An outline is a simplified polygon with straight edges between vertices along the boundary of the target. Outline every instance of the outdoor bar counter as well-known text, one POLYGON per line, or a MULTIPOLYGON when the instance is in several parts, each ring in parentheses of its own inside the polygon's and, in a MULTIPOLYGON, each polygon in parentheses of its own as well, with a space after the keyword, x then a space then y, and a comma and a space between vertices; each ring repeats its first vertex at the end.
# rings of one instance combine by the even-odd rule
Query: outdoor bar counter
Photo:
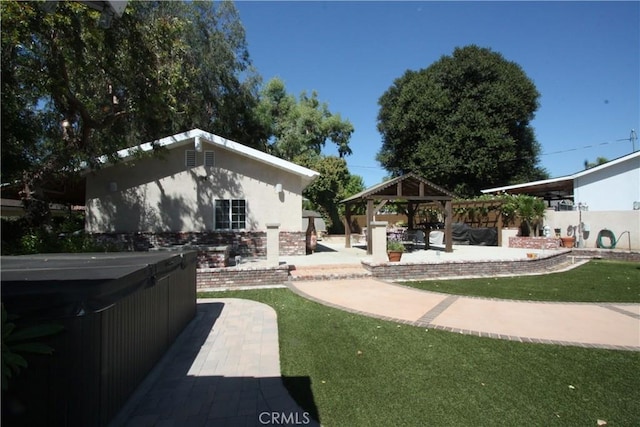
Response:
POLYGON ((2 395, 2 425, 33 426, 105 426, 110 421, 196 313, 196 251, 192 252, 57 254, 0 257, 2 302, 10 316, 19 317, 14 321, 18 328, 46 324, 62 325, 62 332, 38 340, 54 349, 53 355, 34 355, 22 353, 29 365, 10 380, 8 390, 2 395))

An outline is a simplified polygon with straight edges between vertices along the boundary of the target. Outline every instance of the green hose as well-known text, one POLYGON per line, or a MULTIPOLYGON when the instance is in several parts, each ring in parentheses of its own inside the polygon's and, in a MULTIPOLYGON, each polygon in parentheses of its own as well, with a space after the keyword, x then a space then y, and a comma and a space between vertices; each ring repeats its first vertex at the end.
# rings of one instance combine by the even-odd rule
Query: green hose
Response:
POLYGON ((611 230, 607 229, 602 229, 598 234, 597 241, 597 245, 599 248, 610 249, 614 249, 616 246, 616 239, 614 234, 611 230), (610 245, 606 245, 602 243, 602 238, 604 237, 610 239, 610 245))

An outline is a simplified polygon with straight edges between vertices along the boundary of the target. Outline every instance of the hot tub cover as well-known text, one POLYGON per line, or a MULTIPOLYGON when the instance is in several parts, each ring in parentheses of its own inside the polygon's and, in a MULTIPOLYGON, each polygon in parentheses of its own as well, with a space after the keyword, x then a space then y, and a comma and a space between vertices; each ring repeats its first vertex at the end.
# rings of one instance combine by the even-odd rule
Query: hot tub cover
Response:
POLYGON ((153 286, 159 276, 167 274, 177 268, 184 268, 195 260, 196 252, 166 253, 168 252, 144 253, 132 253, 41 254, 20 256, 0 257, 2 302, 16 314, 28 314, 38 317, 81 316, 91 312, 97 312, 108 308, 119 299, 134 292, 143 287, 153 286))

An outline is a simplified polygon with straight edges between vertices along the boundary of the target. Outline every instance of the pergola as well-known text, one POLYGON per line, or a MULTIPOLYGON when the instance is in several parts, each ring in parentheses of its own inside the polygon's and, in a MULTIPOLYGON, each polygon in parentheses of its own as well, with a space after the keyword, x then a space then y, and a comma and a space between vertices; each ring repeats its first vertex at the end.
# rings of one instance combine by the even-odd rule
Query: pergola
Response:
MULTIPOLYGON (((454 194, 435 184, 413 173, 409 173, 373 186, 342 201, 345 205, 345 247, 351 247, 351 229, 350 229, 352 210, 355 205, 361 205, 366 203, 366 222, 367 230, 371 230, 371 224, 377 212, 389 201, 407 203, 408 227, 413 228, 414 217, 419 205, 426 203, 434 203, 440 205, 444 209, 445 225, 445 252, 452 252, 452 200, 456 198, 454 194)), ((367 253, 372 254, 372 240, 371 233, 367 232, 367 253)))

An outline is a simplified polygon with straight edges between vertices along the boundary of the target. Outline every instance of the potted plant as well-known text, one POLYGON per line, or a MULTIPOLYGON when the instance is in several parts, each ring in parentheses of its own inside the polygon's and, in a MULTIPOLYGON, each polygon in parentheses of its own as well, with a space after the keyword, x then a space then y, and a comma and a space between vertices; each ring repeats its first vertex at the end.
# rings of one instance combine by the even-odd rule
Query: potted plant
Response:
POLYGON ((390 262, 400 262, 402 255, 405 251, 405 245, 400 242, 396 240, 389 240, 387 243, 387 251, 390 262))

